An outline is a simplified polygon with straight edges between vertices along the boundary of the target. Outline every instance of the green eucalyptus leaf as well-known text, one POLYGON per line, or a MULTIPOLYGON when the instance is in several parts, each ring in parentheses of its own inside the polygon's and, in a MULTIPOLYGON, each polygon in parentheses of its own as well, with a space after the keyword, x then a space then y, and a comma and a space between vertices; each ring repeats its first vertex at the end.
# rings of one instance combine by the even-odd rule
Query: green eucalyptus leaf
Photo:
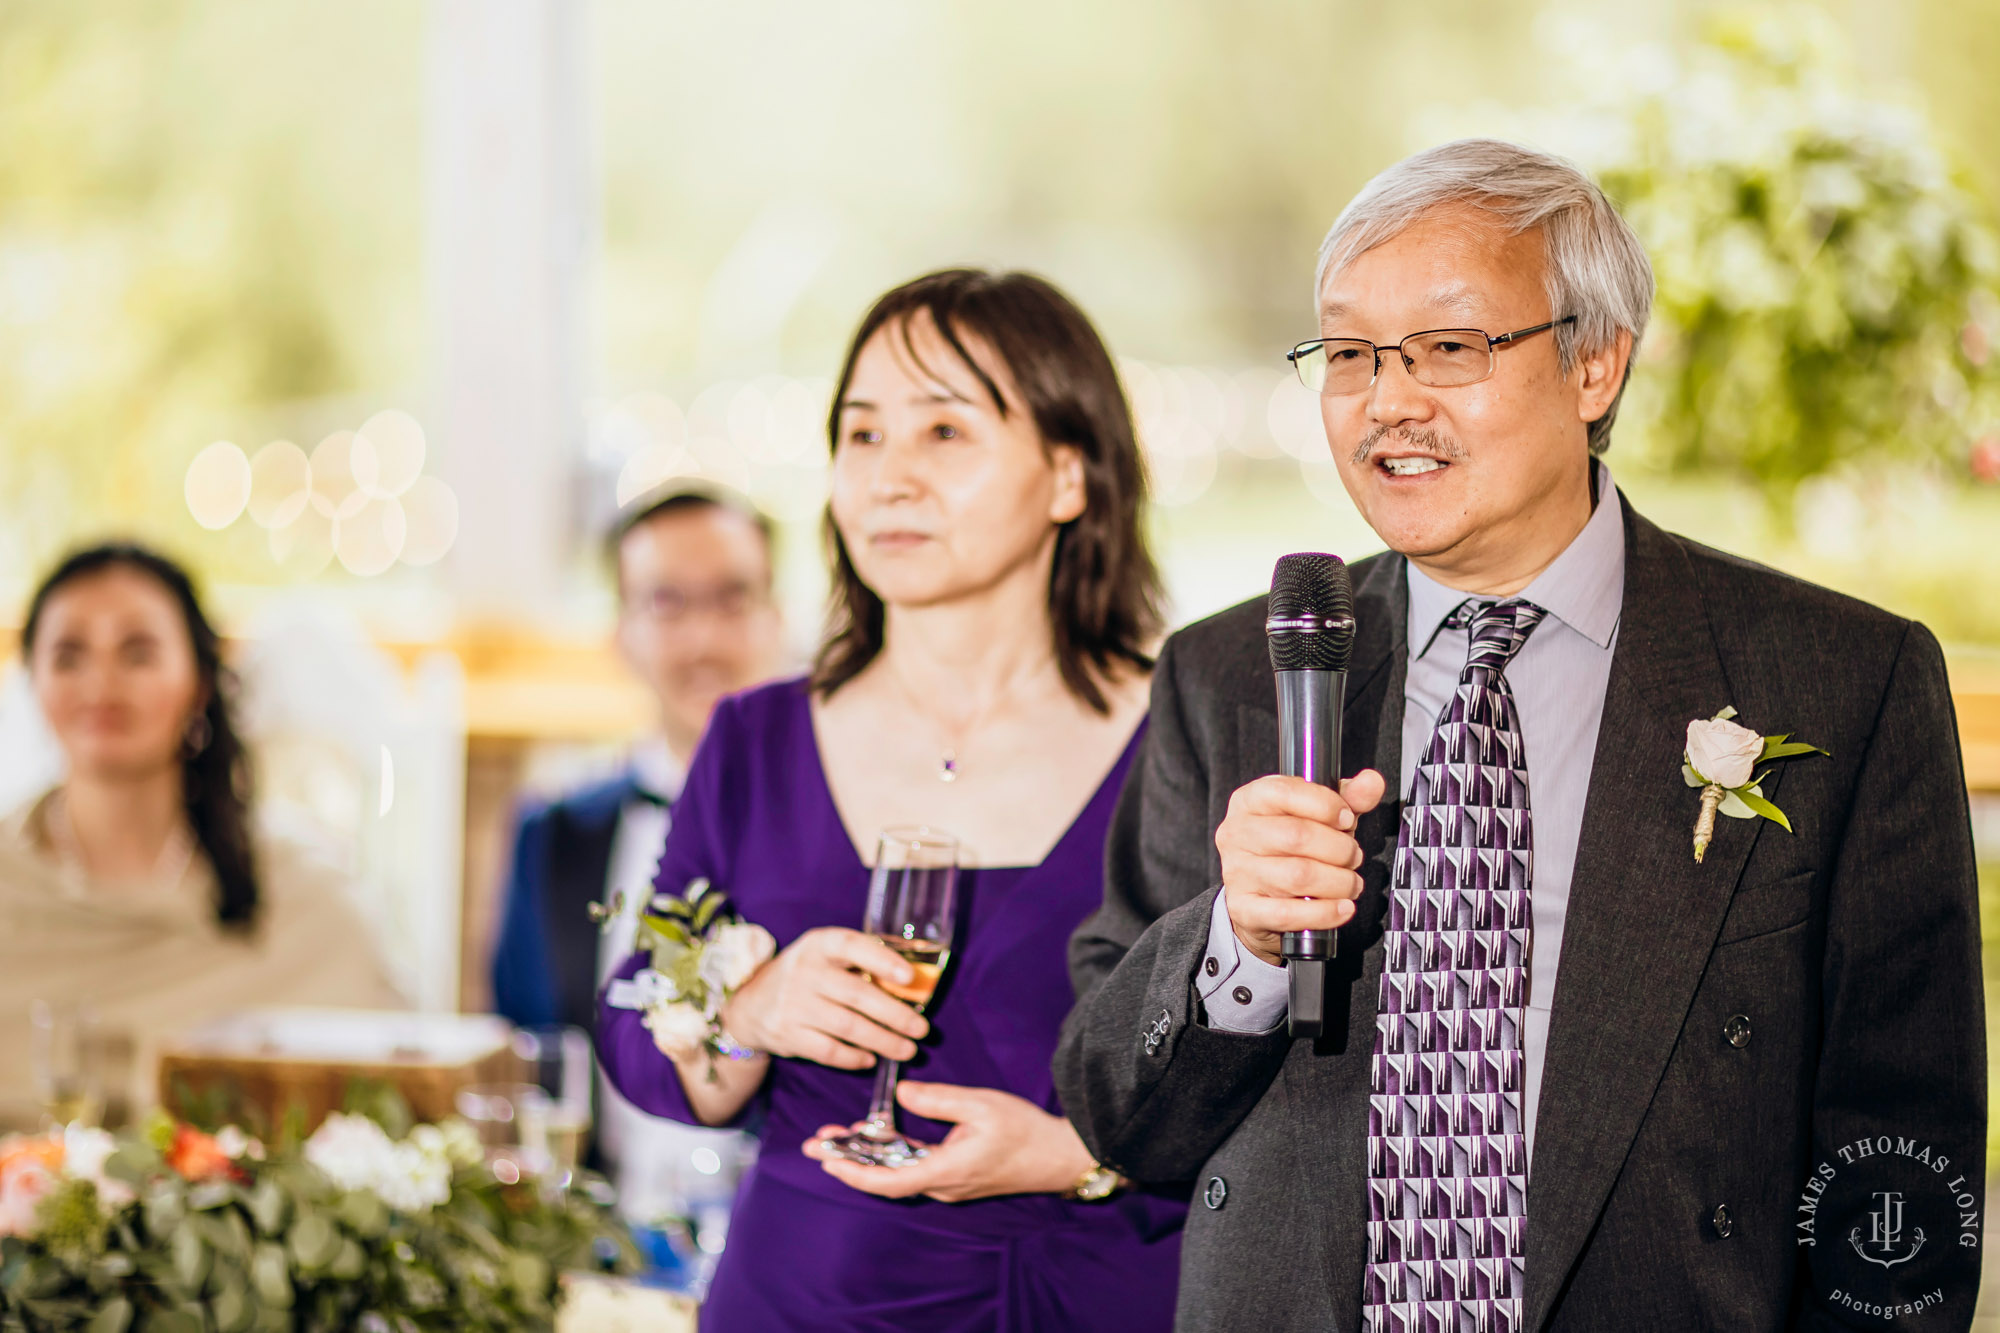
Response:
POLYGON ((123 1295, 114 1297, 100 1306, 85 1327, 84 1333, 126 1333, 132 1323, 134 1311, 130 1302, 123 1295))
POLYGON ((340 1236, 332 1222, 323 1214, 317 1211, 303 1213, 294 1223, 289 1231, 287 1244, 293 1258, 299 1267, 310 1272, 325 1269, 334 1259, 339 1252, 340 1236))
POLYGON ((537 1254, 528 1250, 516 1250, 509 1256, 509 1280, 514 1289, 524 1296, 533 1295, 538 1297, 543 1294, 550 1279, 549 1265, 537 1254))
POLYGON ((67 1285, 67 1276, 60 1264, 48 1256, 32 1253, 24 1265, 16 1284, 16 1293, 25 1299, 41 1299, 55 1295, 67 1285))
POLYGON ((198 1293, 206 1278, 211 1261, 211 1251, 195 1227, 183 1226, 175 1230, 169 1244, 173 1275, 178 1285, 190 1293, 198 1293))
POLYGON ((288 1308, 294 1303, 294 1290, 284 1247, 274 1242, 265 1241, 256 1245, 249 1268, 250 1283, 260 1302, 267 1307, 288 1308))
POLYGON ((189 1209, 196 1212, 204 1212, 224 1206, 236 1199, 237 1191, 233 1185, 225 1181, 207 1181, 193 1186, 188 1192, 186 1202, 189 1209))
POLYGON ((112 1286, 131 1276, 137 1267, 130 1254, 114 1251, 96 1257, 91 1264, 91 1279, 94 1286, 103 1287, 112 1286))
POLYGON ((265 1176, 250 1192, 245 1201, 250 1217, 259 1232, 264 1235, 274 1235, 282 1229, 288 1212, 288 1200, 283 1186, 273 1176, 265 1176))
POLYGON ((1788 819, 1780 809, 1756 791, 1745 789, 1734 794, 1752 811, 1778 824, 1788 832, 1793 832, 1788 819))
POLYGON ((343 1238, 339 1251, 329 1267, 330 1276, 342 1281, 355 1281, 365 1273, 367 1265, 366 1253, 358 1242, 351 1238, 343 1238))
POLYGON ((355 1190, 343 1196, 336 1208, 339 1220, 351 1230, 366 1238, 374 1238, 386 1233, 390 1220, 390 1210, 380 1197, 368 1190, 355 1190))
POLYGON ((135 1187, 141 1187, 152 1177, 165 1168, 158 1151, 142 1140, 129 1140, 120 1144, 104 1162, 103 1170, 107 1177, 135 1187))
POLYGON ((198 1308, 179 1307, 159 1310, 150 1314, 145 1323, 142 1333, 208 1333, 206 1322, 198 1308))
POLYGON ((214 1319, 217 1333, 247 1333, 251 1323, 253 1310, 244 1285, 239 1277, 234 1283, 218 1283, 218 1288, 210 1304, 210 1311, 214 1319))
POLYGON ((184 1193, 177 1183, 170 1180, 160 1182, 144 1197, 142 1206, 146 1229, 156 1241, 170 1234, 186 1214, 184 1193))
POLYGON ((1784 758, 1811 753, 1828 754, 1827 750, 1802 742, 1794 742, 1773 744, 1768 740, 1761 758, 1766 760, 1784 758))

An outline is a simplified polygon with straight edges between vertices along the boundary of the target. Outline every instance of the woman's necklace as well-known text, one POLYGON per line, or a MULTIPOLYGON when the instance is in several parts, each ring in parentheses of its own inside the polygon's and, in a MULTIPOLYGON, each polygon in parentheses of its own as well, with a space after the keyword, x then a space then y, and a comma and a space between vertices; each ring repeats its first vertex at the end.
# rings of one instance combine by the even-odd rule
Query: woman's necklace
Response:
MULTIPOLYGON (((75 876, 88 879, 90 873, 65 792, 60 788, 51 796, 45 818, 46 832, 60 865, 75 876)), ((184 819, 177 822, 163 843, 148 878, 157 883, 178 884, 189 868, 195 851, 195 841, 184 819)))
POLYGON ((885 663, 888 675, 908 706, 946 738, 941 748, 936 775, 941 783, 954 784, 963 772, 960 755, 964 736, 974 731, 998 711, 998 702, 1004 702, 1004 697, 969 721, 955 728, 944 723, 925 707, 894 666, 885 663))

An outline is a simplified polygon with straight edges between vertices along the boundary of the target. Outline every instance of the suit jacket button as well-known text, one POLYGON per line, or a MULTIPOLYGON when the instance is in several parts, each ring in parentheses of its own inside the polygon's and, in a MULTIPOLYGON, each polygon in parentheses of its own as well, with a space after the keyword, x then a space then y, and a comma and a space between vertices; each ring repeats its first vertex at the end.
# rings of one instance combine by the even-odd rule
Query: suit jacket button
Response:
POLYGON ((1740 1049, 1748 1045, 1751 1037, 1751 1023, 1747 1016, 1742 1014, 1734 1014, 1726 1020, 1723 1031, 1725 1038, 1731 1046, 1740 1049))
POLYGON ((1208 1179, 1202 1196, 1204 1204, 1211 1210, 1220 1210, 1224 1205, 1228 1195, 1228 1187, 1223 1177, 1216 1175, 1208 1179))
POLYGON ((1712 1214, 1711 1221, 1718 1238, 1727 1238, 1733 1233, 1733 1220, 1727 1205, 1718 1205, 1712 1214))

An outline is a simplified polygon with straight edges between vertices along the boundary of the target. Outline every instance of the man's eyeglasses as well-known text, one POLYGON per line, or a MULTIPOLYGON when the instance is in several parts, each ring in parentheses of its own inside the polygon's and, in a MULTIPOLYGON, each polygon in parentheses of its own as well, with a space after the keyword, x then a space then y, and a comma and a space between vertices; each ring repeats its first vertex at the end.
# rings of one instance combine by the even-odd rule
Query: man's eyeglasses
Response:
POLYGON ((767 599, 750 585, 727 584, 712 589, 700 590, 660 586, 629 591, 627 595, 628 606, 653 621, 666 624, 678 624, 704 613, 723 621, 740 621, 765 605, 767 599))
POLYGON ((1320 339, 1299 344, 1286 354, 1305 387, 1324 396, 1343 396, 1367 391, 1379 375, 1384 351, 1398 352, 1407 370, 1418 384, 1436 388, 1462 387, 1483 381, 1494 373, 1494 348, 1510 345, 1535 334, 1575 322, 1577 316, 1571 316, 1493 337, 1478 329, 1444 329, 1414 333, 1395 345, 1376 345, 1362 339, 1320 339))

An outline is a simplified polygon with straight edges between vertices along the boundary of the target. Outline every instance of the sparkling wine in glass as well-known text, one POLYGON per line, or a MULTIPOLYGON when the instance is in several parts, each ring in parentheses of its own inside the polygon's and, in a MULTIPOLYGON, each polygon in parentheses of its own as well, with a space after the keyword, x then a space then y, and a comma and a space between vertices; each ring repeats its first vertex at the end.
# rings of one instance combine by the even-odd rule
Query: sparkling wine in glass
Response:
MULTIPOLYGON (((914 977, 906 983, 877 982, 885 991, 922 1012, 932 999, 950 956, 954 926, 958 862, 958 841, 949 834, 926 828, 891 828, 880 835, 863 930, 879 938, 913 967, 914 977)), ((840 1156, 866 1165, 904 1166, 926 1155, 927 1149, 904 1137, 896 1128, 894 1095, 901 1062, 879 1059, 868 1118, 853 1131, 829 1140, 827 1145, 840 1156)))
POLYGON ((96 1127, 104 1115, 106 1091, 99 1056, 101 1045, 95 1013, 86 1006, 35 1001, 31 1005, 32 1065, 37 1098, 48 1126, 58 1129, 72 1125, 96 1127))

